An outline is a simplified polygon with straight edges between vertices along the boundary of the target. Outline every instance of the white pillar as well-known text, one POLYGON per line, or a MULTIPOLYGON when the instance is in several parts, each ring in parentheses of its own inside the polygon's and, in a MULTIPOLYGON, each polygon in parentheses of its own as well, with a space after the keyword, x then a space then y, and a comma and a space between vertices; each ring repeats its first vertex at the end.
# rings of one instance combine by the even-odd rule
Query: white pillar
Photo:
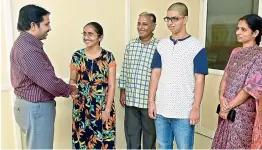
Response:
MULTIPOLYGON (((9 77, 10 75, 10 64, 9 60, 10 56, 10 52, 14 41, 13 23, 12 18, 12 13, 11 0, 1 0, 1 3, 3 12, 2 16, 5 21, 4 27, 5 31, 6 46, 7 54, 6 58, 8 58, 6 64, 8 65, 7 68, 7 73, 9 77)), ((20 129, 18 125, 17 125, 15 121, 14 115, 12 112, 13 124, 14 133, 15 147, 16 149, 20 149, 22 148, 21 135, 20 129)), ((10 79, 8 79, 8 86, 4 87, 7 88, 9 90, 10 94, 10 101, 12 108, 13 109, 15 97, 11 86, 10 79)))

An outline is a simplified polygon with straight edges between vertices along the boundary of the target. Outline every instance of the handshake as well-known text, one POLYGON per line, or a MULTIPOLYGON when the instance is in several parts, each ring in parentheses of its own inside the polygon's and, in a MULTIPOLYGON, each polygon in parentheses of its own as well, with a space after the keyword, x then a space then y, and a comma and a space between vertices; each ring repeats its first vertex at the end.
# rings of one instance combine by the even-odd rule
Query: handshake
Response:
POLYGON ((73 98, 77 97, 78 93, 78 88, 77 84, 70 84, 70 94, 72 98, 73 98))

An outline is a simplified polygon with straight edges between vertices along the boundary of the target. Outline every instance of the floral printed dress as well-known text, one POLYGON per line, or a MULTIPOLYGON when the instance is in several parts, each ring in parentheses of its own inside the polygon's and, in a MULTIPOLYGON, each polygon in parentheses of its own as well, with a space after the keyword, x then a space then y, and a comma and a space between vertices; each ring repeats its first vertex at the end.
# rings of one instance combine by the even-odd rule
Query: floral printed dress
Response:
POLYGON ((108 83, 109 69, 111 67, 115 67, 116 63, 114 57, 112 53, 103 49, 99 57, 95 59, 90 59, 85 55, 85 51, 86 50, 82 49, 75 52, 72 57, 70 68, 77 71, 77 80, 78 88, 79 92, 77 97, 73 98, 72 121, 72 149, 115 149, 115 128, 116 120, 115 107, 113 102, 111 109, 109 121, 102 123, 102 113, 105 109, 107 100, 108 83))

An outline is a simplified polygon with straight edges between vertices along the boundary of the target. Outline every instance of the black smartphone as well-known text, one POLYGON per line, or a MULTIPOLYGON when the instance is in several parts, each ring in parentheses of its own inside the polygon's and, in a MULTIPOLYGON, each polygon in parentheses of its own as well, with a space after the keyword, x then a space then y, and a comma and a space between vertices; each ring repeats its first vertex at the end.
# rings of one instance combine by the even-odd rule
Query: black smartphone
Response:
MULTIPOLYGON (((234 122, 236 114, 236 111, 233 109, 231 109, 228 114, 227 119, 233 122, 234 122)), ((220 103, 217 107, 216 113, 219 114, 220 110, 220 103)))

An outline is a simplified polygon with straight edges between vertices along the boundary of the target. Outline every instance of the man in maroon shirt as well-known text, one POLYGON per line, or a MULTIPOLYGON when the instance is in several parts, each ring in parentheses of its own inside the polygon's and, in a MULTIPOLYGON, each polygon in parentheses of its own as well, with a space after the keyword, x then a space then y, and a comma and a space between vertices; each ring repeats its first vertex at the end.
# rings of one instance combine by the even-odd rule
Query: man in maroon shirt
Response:
POLYGON ((46 39, 49 31, 51 31, 49 18, 50 12, 36 5, 26 5, 20 9, 17 28, 20 32, 20 36, 16 40, 12 48, 10 57, 11 69, 11 83, 14 88, 14 92, 17 97, 14 106, 14 113, 16 121, 19 125, 22 132, 26 134, 26 146, 30 149, 53 149, 54 128, 55 114, 56 114, 54 98, 60 96, 67 97, 71 94, 77 94, 77 85, 69 85, 55 75, 54 69, 48 57, 44 51, 42 40, 46 39))

